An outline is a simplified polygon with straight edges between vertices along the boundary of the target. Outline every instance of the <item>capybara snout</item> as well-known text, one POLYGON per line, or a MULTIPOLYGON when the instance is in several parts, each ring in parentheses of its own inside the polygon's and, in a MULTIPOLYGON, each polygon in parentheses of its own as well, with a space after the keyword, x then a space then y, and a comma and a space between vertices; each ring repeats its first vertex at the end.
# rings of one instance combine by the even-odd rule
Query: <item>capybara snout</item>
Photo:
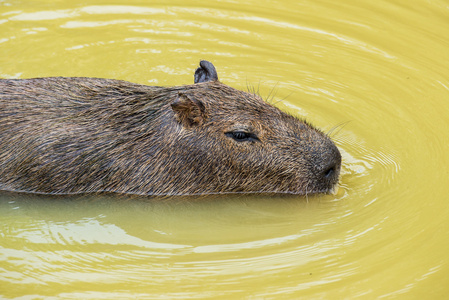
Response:
POLYGON ((111 192, 151 195, 182 195, 240 193, 285 193, 300 194, 323 193, 331 191, 338 182, 341 163, 340 153, 329 137, 309 124, 292 116, 265 102, 257 95, 234 89, 220 82, 215 68, 210 62, 202 61, 194 76, 194 84, 174 87, 154 87, 116 80, 92 78, 66 78, 62 77, 8 80, 0 80, 0 189, 14 191, 59 194, 111 192))

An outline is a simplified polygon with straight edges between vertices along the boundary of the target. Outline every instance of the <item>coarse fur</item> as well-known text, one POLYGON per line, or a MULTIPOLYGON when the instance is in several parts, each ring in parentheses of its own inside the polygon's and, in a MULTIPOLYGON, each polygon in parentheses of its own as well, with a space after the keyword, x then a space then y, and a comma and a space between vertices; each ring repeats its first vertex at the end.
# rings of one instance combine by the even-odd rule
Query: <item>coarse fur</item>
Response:
MULTIPOLYGON (((171 87, 156 87, 109 79, 60 77, 27 79, 0 79, 0 190, 53 194, 111 192, 148 195, 179 195, 241 193, 281 193, 304 194, 330 192, 337 183, 341 164, 340 153, 329 137, 309 124, 283 112, 265 102, 257 95, 237 90, 221 83, 212 69, 212 76, 196 73, 194 85, 171 87), (239 139, 242 131, 247 138, 239 139)), ((213 65, 204 65, 204 60, 200 71, 210 71, 213 65)))

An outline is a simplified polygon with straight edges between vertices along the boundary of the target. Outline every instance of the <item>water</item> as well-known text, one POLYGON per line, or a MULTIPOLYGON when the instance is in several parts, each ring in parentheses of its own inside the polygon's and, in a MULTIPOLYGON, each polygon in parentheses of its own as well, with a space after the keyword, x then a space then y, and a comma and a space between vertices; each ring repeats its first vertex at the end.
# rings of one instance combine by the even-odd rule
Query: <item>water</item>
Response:
POLYGON ((222 82, 243 90, 252 85, 283 110, 305 118, 332 135, 342 153, 343 163, 340 188, 336 194, 311 197, 228 197, 156 201, 142 198, 105 195, 68 198, 0 194, 0 294, 5 298, 34 299, 160 299, 199 299, 308 299, 373 298, 444 299, 448 291, 449 261, 449 205, 447 200, 449 123, 449 3, 445 1, 247 1, 243 3, 232 1, 167 1, 163 2, 133 1, 24 1, 0 0, 0 78, 21 78, 55 76, 81 76, 113 78, 151 85, 179 85, 193 83, 193 71, 201 58, 213 61, 222 82))

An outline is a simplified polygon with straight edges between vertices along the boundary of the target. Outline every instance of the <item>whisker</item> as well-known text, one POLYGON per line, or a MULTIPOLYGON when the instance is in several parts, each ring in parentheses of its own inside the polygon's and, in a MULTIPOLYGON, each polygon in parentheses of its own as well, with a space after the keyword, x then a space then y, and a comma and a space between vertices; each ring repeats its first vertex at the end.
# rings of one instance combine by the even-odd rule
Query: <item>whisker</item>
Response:
POLYGON ((274 98, 276 96, 277 92, 276 88, 279 82, 276 82, 276 83, 272 89, 271 90, 266 99, 266 103, 267 102, 271 104, 271 102, 274 98), (275 91, 274 95, 273 93, 274 91, 275 91), (273 96, 271 95, 273 94, 273 96))
POLYGON ((253 86, 255 85, 253 85, 247 81, 246 83, 247 87, 247 91, 251 94, 255 96, 258 96, 258 91, 256 91, 255 87, 253 86))
POLYGON ((252 91, 252 86, 249 82, 247 78, 246 80, 246 84, 247 90, 249 93, 253 93, 252 92, 251 89, 252 91))
POLYGON ((271 104, 274 105, 274 106, 281 102, 285 100, 293 94, 293 92, 292 92, 283 98, 274 103, 271 104))
POLYGON ((308 194, 308 187, 309 183, 307 183, 305 191, 305 194, 307 203, 309 203, 308 194))
POLYGON ((329 130, 326 134, 330 137, 332 137, 338 134, 347 124, 351 122, 352 121, 345 121, 338 124, 329 130))

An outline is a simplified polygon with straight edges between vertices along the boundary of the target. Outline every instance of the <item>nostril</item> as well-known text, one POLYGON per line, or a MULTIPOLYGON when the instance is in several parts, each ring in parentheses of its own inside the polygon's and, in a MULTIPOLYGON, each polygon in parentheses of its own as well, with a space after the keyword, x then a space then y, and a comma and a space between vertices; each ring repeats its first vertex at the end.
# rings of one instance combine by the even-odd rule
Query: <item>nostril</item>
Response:
POLYGON ((333 166, 329 168, 324 172, 324 177, 327 179, 331 178, 334 175, 336 167, 334 166, 333 166))

